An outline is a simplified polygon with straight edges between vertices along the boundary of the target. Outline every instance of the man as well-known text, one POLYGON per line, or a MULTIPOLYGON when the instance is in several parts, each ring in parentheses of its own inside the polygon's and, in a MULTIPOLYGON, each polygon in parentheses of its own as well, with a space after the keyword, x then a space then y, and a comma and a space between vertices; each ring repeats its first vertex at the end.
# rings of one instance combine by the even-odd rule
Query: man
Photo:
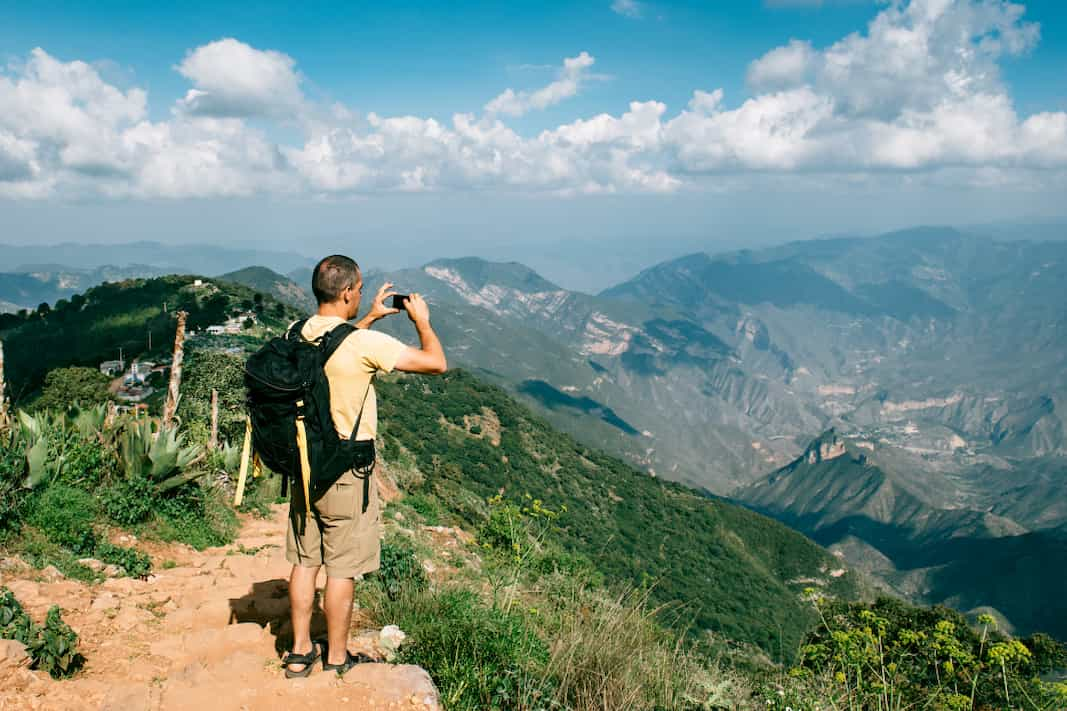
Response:
MULTIPOLYGON (((303 535, 298 535, 291 516, 285 554, 293 565, 289 588, 294 644, 284 662, 288 676, 305 676, 319 656, 324 654, 323 668, 344 672, 359 660, 347 651, 355 578, 380 568, 380 510, 375 482, 367 487, 349 470, 313 505, 303 535), (315 597, 317 576, 321 565, 326 567, 326 584, 323 604, 327 623, 327 639, 325 651, 310 639, 310 623, 315 597), (365 506, 364 492, 370 492, 365 506)), ((411 294, 404 307, 419 336, 420 348, 411 348, 389 335, 368 330, 375 321, 400 311, 384 305, 387 298, 394 295, 391 282, 383 284, 367 314, 326 363, 325 371, 329 384, 332 415, 337 431, 347 438, 360 416, 357 440, 375 439, 377 420, 376 394, 371 383, 374 373, 397 371, 438 375, 447 369, 445 354, 430 324, 427 302, 418 294, 411 294)), ((356 261, 338 254, 321 259, 313 272, 312 288, 318 304, 317 313, 307 320, 300 335, 311 341, 357 315, 364 283, 356 261)))

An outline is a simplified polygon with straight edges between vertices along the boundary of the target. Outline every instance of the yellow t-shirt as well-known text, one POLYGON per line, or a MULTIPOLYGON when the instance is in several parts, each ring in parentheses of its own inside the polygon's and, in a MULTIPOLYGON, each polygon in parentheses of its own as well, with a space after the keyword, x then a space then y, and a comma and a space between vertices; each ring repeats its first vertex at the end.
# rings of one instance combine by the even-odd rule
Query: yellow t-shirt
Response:
MULTIPOLYGON (((400 353, 408 346, 385 333, 360 328, 346 338, 327 362, 325 369, 330 388, 331 410, 335 428, 344 439, 350 436, 366 392, 366 400, 356 440, 375 439, 377 424, 376 394, 371 381, 374 374, 379 371, 392 372, 400 353)), ((302 329, 301 334, 305 339, 314 340, 345 321, 341 318, 312 315, 302 329)))

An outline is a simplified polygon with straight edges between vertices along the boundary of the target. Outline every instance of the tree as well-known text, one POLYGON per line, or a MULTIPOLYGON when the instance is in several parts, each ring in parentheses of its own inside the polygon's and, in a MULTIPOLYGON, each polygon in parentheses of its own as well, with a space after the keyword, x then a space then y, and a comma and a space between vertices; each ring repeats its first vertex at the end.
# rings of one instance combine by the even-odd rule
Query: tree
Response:
POLYGON ((66 367, 53 370, 46 375, 42 394, 34 404, 34 409, 64 409, 74 402, 78 402, 83 406, 99 404, 108 400, 110 396, 109 388, 110 378, 93 368, 81 367, 66 367))
POLYGON ((242 357, 219 351, 207 350, 195 350, 190 353, 184 376, 182 397, 179 404, 178 413, 184 426, 200 423, 206 428, 211 418, 211 392, 216 389, 218 393, 220 439, 239 445, 244 435, 245 421, 244 361, 242 357))

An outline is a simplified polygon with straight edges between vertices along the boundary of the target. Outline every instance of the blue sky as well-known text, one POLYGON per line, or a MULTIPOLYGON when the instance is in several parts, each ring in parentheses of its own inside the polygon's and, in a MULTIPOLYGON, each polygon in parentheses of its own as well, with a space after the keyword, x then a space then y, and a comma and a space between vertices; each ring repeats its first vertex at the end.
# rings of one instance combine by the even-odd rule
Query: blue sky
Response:
POLYGON ((841 232, 870 232, 923 222, 965 222, 1059 215, 1067 156, 1067 9, 1052 0, 1029 1, 1021 18, 1008 3, 925 0, 887 4, 854 0, 614 4, 610 1, 578 3, 174 3, 8 3, 0 7, 0 114, 0 207, 9 217, 4 241, 105 241, 151 235, 168 240, 298 241, 312 249, 359 243, 386 267, 463 253, 523 259, 569 285, 606 281, 674 254, 841 232), (615 266, 607 272, 586 265, 605 258, 615 266), (510 88, 499 111, 487 105, 510 88), (52 111, 45 121, 34 120, 33 111, 52 111), (377 123, 370 115, 411 121, 377 123), (65 95, 53 105, 39 97, 65 95))

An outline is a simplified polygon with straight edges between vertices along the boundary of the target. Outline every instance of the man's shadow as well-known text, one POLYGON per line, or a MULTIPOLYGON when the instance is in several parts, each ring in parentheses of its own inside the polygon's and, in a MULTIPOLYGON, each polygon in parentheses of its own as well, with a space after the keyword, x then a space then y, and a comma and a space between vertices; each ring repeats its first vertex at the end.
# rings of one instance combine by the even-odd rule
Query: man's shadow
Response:
MULTIPOLYGON (((293 638, 288 595, 288 581, 283 579, 274 579, 254 583, 250 592, 239 598, 230 599, 230 624, 253 622, 267 628, 275 638, 275 648, 280 657, 292 647, 293 638)), ((311 624, 311 635, 313 639, 326 636, 326 620, 321 604, 321 593, 317 593, 312 613, 311 624)))

